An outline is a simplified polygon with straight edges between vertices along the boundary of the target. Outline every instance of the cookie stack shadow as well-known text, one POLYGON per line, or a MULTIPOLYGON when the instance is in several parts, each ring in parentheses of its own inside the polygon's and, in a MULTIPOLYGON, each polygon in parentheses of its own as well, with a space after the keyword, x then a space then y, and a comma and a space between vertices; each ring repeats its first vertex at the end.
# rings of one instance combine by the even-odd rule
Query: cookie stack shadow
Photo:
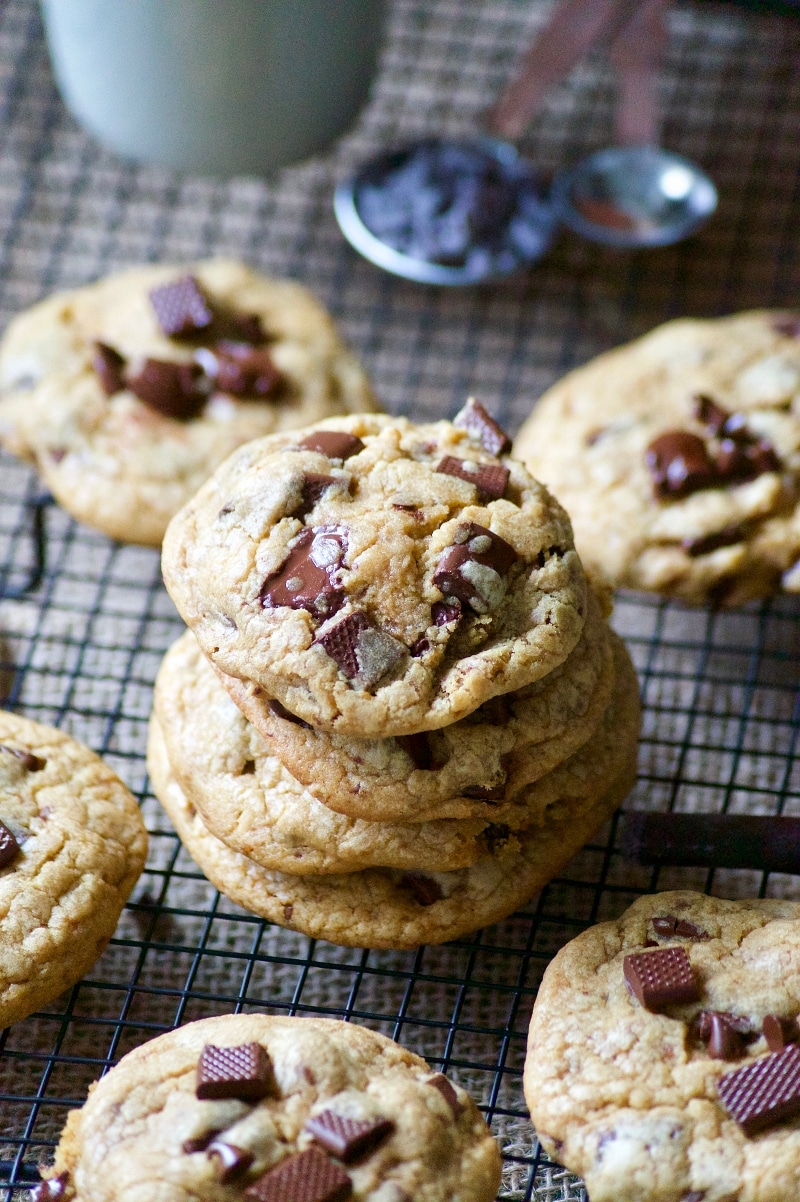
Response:
MULTIPOLYGON (((185 512, 175 520, 182 531, 165 544, 165 580, 189 627, 167 653, 157 677, 149 735, 148 764, 153 787, 189 853, 212 883, 231 900, 272 922, 346 946, 400 948, 447 941, 508 916, 545 885, 613 812, 634 785, 640 710, 636 675, 624 645, 608 624, 606 602, 585 586, 579 566, 579 624, 560 650, 528 672, 528 683, 494 692, 487 685, 480 703, 443 726, 440 714, 405 731, 376 737, 374 726, 340 733, 335 722, 313 724, 266 691, 257 674, 227 672, 209 639, 204 599, 195 614, 179 580, 190 577, 193 540, 206 501, 199 500, 189 522, 185 512)), ((236 489, 252 498, 252 487, 239 484, 255 459, 287 449, 302 453, 319 430, 343 432, 369 450, 391 436, 436 461, 439 447, 459 450, 468 473, 515 461, 488 449, 480 406, 468 432, 443 422, 426 428, 389 418, 335 419, 289 437, 261 439, 228 460, 227 479, 204 490, 215 504, 234 490, 219 514, 238 504, 236 489)), ((358 541, 358 500, 378 469, 354 469, 346 503, 353 503, 349 545, 358 541)), ((325 496, 305 496, 314 530, 345 530, 339 512, 316 512, 325 496)), ((340 657, 338 683, 371 699, 384 683, 363 683, 340 657)), ((483 496, 484 508, 462 504, 458 512, 501 529, 502 509, 492 516, 483 496)), ((441 609, 457 600, 444 594, 427 635, 444 637, 441 609)), ((294 622, 298 609, 274 607, 268 616, 277 630, 284 611, 294 622)), ((390 665, 383 680, 403 683, 402 665, 390 665)), ((387 541, 400 503, 386 509, 387 541)), ((355 626, 346 609, 337 626, 348 634, 355 626)), ((458 620, 472 620, 462 596, 458 620)), ((334 455, 334 471, 352 466, 334 455)), ((379 645, 386 625, 371 629, 379 645)), ((446 490, 454 487, 440 461, 446 490)))

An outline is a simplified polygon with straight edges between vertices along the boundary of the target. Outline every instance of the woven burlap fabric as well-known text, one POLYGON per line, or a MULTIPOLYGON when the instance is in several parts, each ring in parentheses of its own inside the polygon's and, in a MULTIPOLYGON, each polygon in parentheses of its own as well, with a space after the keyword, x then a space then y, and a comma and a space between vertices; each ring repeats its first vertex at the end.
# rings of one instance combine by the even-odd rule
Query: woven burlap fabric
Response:
MULTIPOLYGON (((721 187, 720 214, 698 237, 674 249, 617 255, 564 235, 540 266, 502 285, 458 291, 433 290, 389 278, 358 258, 342 241, 331 211, 332 188, 354 164, 383 147, 432 133, 471 133, 551 7, 535 0, 402 0, 392 4, 386 45, 371 101, 354 130, 330 154, 263 180, 213 181, 124 163, 97 145, 67 116, 54 89, 34 0, 7 0, 0 8, 0 324, 45 294, 133 263, 228 253, 305 282, 329 308, 365 362, 385 407, 423 419, 452 415, 472 391, 514 431, 544 388, 569 367, 678 313, 709 315, 752 306, 797 303, 796 213, 800 156, 799 22, 705 1, 675 6, 660 87, 665 144, 702 162, 721 187)), ((102 752, 141 797, 152 838, 150 862, 112 945, 82 986, 5 1035, 0 1056, 1 1179, 47 1156, 69 1105, 79 1104, 90 1081, 127 1050, 175 1023, 240 1007, 349 1017, 393 1035, 459 1079, 487 1109, 507 1158, 503 1197, 523 1198, 533 1174, 536 1202, 583 1198, 582 1186, 562 1170, 539 1159, 520 1091, 526 1029, 536 985, 551 954, 586 923, 618 914, 640 890, 687 885, 727 895, 797 895, 797 879, 746 873, 634 869, 612 851, 615 829, 604 831, 526 911, 472 940, 415 953, 367 953, 338 949, 262 924, 218 896, 193 867, 147 789, 143 755, 153 679, 162 653, 182 629, 162 585, 156 552, 110 544, 40 499, 40 485, 29 470, 0 453, 0 687, 11 706, 39 720, 58 723, 102 752), (36 520, 45 530, 46 562, 37 573, 36 520)), ((618 599, 615 621, 639 668, 645 706, 639 782, 628 807, 796 813, 800 780, 797 759, 798 606, 790 600, 717 616, 628 595, 618 599)), ((614 86, 605 58, 596 52, 549 93, 522 146, 548 173, 611 140, 614 86)))

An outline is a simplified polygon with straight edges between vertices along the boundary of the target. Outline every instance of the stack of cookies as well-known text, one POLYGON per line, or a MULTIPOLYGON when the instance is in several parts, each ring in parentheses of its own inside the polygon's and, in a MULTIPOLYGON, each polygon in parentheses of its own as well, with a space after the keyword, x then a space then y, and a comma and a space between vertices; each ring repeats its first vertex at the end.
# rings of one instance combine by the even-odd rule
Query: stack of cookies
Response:
POLYGON ((167 588, 190 629, 167 653, 157 681, 148 755, 153 785, 191 855, 225 895, 272 921, 346 945, 399 948, 444 941, 506 916, 542 887, 619 804, 633 783, 640 714, 635 671, 584 576, 565 511, 522 465, 507 456, 508 438, 481 406, 471 400, 454 421, 423 425, 371 414, 329 419, 303 430, 259 439, 235 451, 171 522, 164 542, 163 567, 167 588))

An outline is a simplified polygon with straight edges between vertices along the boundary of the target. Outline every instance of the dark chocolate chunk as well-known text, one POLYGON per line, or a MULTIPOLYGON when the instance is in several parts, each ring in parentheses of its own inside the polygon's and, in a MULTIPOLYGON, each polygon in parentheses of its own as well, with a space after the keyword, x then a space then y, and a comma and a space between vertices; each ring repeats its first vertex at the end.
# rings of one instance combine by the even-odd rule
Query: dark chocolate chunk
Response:
POLYGON ((645 865, 662 864, 685 866, 743 868, 796 874, 800 869, 800 817, 723 814, 629 812, 626 816, 621 845, 623 855, 645 865))
POLYGON ((698 420, 707 427, 712 435, 719 435, 729 417, 729 412, 707 395, 699 394, 694 397, 694 413, 698 420))
POLYGON ((244 1197, 255 1202, 345 1202, 352 1197, 352 1183, 346 1171, 319 1148, 313 1145, 303 1151, 293 1154, 265 1173, 244 1191, 244 1197))
POLYGON ((162 332, 169 337, 177 337, 207 328, 212 323, 213 315, 199 284, 195 277, 188 275, 177 280, 150 290, 149 297, 162 332))
POLYGON ((205 1151, 221 1132, 221 1129, 210 1129, 202 1134, 188 1139, 183 1142, 182 1147, 183 1152, 187 1154, 193 1154, 205 1151))
POLYGON ((0 744, 0 752, 6 752, 14 756, 19 759, 24 769, 29 772, 37 772, 43 770, 46 764, 46 759, 37 756, 25 750, 10 747, 6 745, 0 744))
POLYGON ((281 373, 275 365, 268 349, 254 347, 248 344, 230 341, 219 341, 210 356, 215 360, 213 375, 217 390, 236 396, 262 398, 272 395, 282 380, 281 373))
POLYGON ((677 923, 677 917, 670 915, 666 916, 660 916, 652 918, 652 925, 656 934, 663 937, 670 937, 674 936, 677 923))
POLYGON ((417 638, 412 644, 409 649, 411 657, 418 658, 425 654, 430 648, 430 642, 427 637, 423 635, 417 638))
POLYGON ((390 1120, 382 1118, 359 1120, 343 1116, 330 1109, 313 1116, 306 1121, 305 1128, 323 1148, 346 1164, 350 1164, 362 1159, 376 1149, 394 1130, 394 1123, 390 1120))
POLYGON ((458 1117, 462 1111, 462 1107, 455 1090, 453 1086, 446 1076, 442 1073, 439 1073, 427 1079, 426 1083, 437 1090, 442 1096, 447 1103, 451 1110, 454 1118, 458 1117))
POLYGON ((749 1136, 800 1113, 800 1047, 792 1044, 782 1050, 759 1057, 719 1079, 717 1087, 721 1099, 728 1112, 749 1136))
POLYGON ((68 1173, 64 1172, 56 1176, 44 1179, 30 1191, 29 1202, 59 1202, 64 1197, 69 1179, 68 1173))
POLYGON ((276 1091, 272 1067, 268 1052, 259 1044, 255 1042, 231 1047, 219 1047, 209 1044, 203 1048, 197 1070, 196 1095, 201 1100, 235 1099, 247 1102, 256 1102, 276 1091))
POLYGON ((800 1037, 800 1032, 796 1019, 786 1019, 770 1013, 763 1018, 762 1031, 768 1047, 771 1052, 781 1051, 787 1045, 797 1042, 800 1037))
POLYGON ((688 432, 675 430, 666 432, 650 442, 645 453, 645 459, 653 480, 655 495, 659 498, 680 498, 713 485, 717 479, 716 468, 702 439, 688 432))
POLYGON ((342 528, 325 526, 301 531, 282 566, 276 573, 266 579, 261 587, 260 598, 263 609, 284 606, 294 609, 305 609, 317 618, 329 617, 339 609, 344 599, 344 592, 338 576, 347 548, 346 532, 342 528))
POLYGON ((142 402, 160 413, 177 420, 187 420, 197 415, 207 401, 207 394, 200 385, 201 371, 196 365, 179 363, 148 358, 137 375, 128 377, 127 386, 142 402))
POLYGON ((710 937, 707 932, 686 920, 678 919, 675 931, 676 936, 699 941, 706 940, 710 937))
POLYGON ((696 1191, 694 1190, 682 1196, 680 1202, 703 1202, 706 1196, 706 1191, 696 1191))
POLYGON ((492 823, 487 826, 483 832, 483 837, 491 854, 501 849, 507 843, 511 833, 510 828, 507 824, 501 823, 492 823))
POLYGON ((491 785, 482 785, 478 784, 464 787, 461 791, 462 795, 468 798, 486 801, 491 801, 502 800, 505 795, 505 782, 503 781, 497 784, 491 785))
POLYGON ((271 699, 268 704, 268 707, 273 714, 279 718, 308 729, 311 729, 310 724, 297 716, 283 706, 281 702, 276 699, 271 699))
POLYGON ((408 890, 419 904, 426 907, 432 905, 443 897, 442 889, 436 880, 419 873, 404 873, 399 882, 401 888, 408 890))
POLYGON ((433 624, 437 626, 445 625, 451 622, 458 621, 462 615, 462 608, 460 602, 454 600, 450 602, 434 602, 431 608, 431 615, 433 624))
POLYGON ((507 454, 511 449, 511 439, 481 404, 471 397, 453 420, 453 424, 457 427, 464 429, 488 451, 495 455, 507 454))
POLYGON ((699 989, 684 947, 669 947, 625 956, 623 962, 623 974, 629 989, 646 1009, 656 1012, 669 1005, 699 1000, 699 989))
POLYGON ((772 327, 774 331, 782 336, 790 338, 800 338, 800 316, 787 313, 788 314, 776 316, 772 322, 772 327))
POLYGON ((225 315, 225 323, 237 338, 254 346, 259 345, 266 339, 259 315, 253 314, 232 313, 225 315))
POLYGON ((331 476, 315 473, 305 473, 303 479, 300 503, 291 515, 303 519, 331 486, 341 484, 341 480, 331 476))
POLYGON ((696 557, 708 554, 722 547, 733 545, 741 541, 745 536, 744 529, 740 526, 726 526, 722 530, 692 539, 686 539, 680 544, 690 557, 696 557))
POLYGON ((320 430, 308 435, 297 444, 300 448, 318 452, 332 459, 345 460, 362 450, 365 445, 361 439, 346 432, 331 430, 320 430))
POLYGON ((467 467, 468 462, 451 456, 445 456, 434 470, 440 473, 454 476, 474 485, 481 497, 487 499, 500 499, 505 491, 510 473, 509 469, 499 464, 476 464, 471 468, 467 467))
POLYGON ((104 391, 109 396, 123 390, 125 386, 125 359, 117 350, 107 344, 97 341, 95 345, 95 349, 92 364, 104 391))
POLYGON ((724 1013, 715 1011, 703 1011, 699 1017, 699 1030, 700 1036, 707 1044, 710 1057, 715 1059, 730 1060, 738 1059, 744 1052, 744 1040, 742 1035, 728 1019, 728 1015, 724 1013))
POLYGON ((775 449, 767 439, 758 439, 748 450, 748 454, 753 464, 755 474, 758 475, 769 472, 780 472, 782 465, 775 449))
POLYGON ((396 741, 412 761, 417 769, 424 770, 430 770, 433 764, 433 756, 431 747, 426 732, 396 737, 396 741))
POLYGON ((738 441, 730 438, 722 438, 714 457, 716 470, 721 479, 729 483, 742 482, 757 476, 752 456, 747 453, 749 449, 738 441))
POLYGON ((6 868, 16 857, 20 850, 20 845, 11 830, 0 820, 0 870, 6 868))
POLYGON ((468 605, 478 614, 484 614, 495 608, 502 601, 506 587, 504 578, 518 558, 517 552, 510 544, 483 526, 473 522, 458 527, 455 544, 447 548, 440 557, 433 575, 433 583, 448 598, 453 597, 468 605))
POLYGON ((252 1164, 255 1157, 253 1153, 222 1140, 215 1140, 208 1144, 207 1152, 208 1156, 217 1162, 219 1180, 223 1183, 229 1183, 243 1176, 252 1164))
POLYGON ((365 689, 373 687, 407 654, 407 650, 401 642, 373 625, 363 611, 353 610, 332 625, 328 626, 317 633, 315 640, 336 663, 345 675, 365 689))

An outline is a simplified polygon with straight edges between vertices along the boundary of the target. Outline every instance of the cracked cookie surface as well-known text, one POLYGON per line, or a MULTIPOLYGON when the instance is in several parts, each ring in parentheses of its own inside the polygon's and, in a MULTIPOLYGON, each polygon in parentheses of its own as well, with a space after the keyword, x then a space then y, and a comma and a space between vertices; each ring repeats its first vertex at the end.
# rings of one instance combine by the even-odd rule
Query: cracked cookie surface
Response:
POLYGON ((566 659, 580 637, 586 613, 586 583, 565 512, 516 460, 488 453, 475 436, 446 422, 416 426, 405 420, 366 415, 330 420, 311 429, 256 441, 234 453, 172 522, 165 537, 162 565, 168 590, 206 655, 225 673, 256 684, 295 715, 322 729, 367 737, 408 734, 443 726, 464 717, 490 698, 540 679, 566 659))
MULTIPOLYGON (((122 540, 159 546, 168 521, 235 446, 274 431, 304 425, 333 414, 375 409, 374 397, 363 371, 337 335, 332 320, 310 292, 292 281, 268 278, 233 260, 214 260, 179 266, 146 266, 123 271, 91 285, 54 295, 13 319, 0 344, 0 442, 12 452, 33 462, 60 504, 80 521, 122 540), (133 377, 147 359, 198 371, 196 357, 215 336, 215 326, 171 337, 162 330, 149 293, 188 276, 196 279, 213 312, 255 323, 256 333, 244 326, 244 335, 265 351, 275 370, 275 381, 264 396, 255 395, 234 378, 242 362, 227 358, 228 375, 202 380, 209 392, 189 413, 175 417, 145 401, 129 387, 117 355, 133 377), (97 371, 97 343, 105 347, 106 360, 97 371)), ((239 358, 249 347, 238 327, 223 330, 239 358)), ((137 386, 144 396, 153 393, 153 379, 137 386)))
POLYGON ((0 710, 0 1026, 5 1027, 41 1007, 79 980, 97 959, 113 933, 123 906, 143 868, 148 838, 134 797, 98 756, 65 733, 0 710))
POLYGON ((456 1197, 467 1202, 491 1202, 500 1181, 500 1157, 496 1144, 470 1095, 412 1053, 373 1030, 334 1020, 269 1016, 256 1013, 208 1018, 188 1024, 137 1047, 92 1087, 84 1107, 70 1114, 48 1177, 62 1177, 64 1198, 78 1202, 206 1202, 226 1202, 243 1197, 353 1198, 365 1202, 445 1202, 456 1197), (291 1162, 307 1188, 296 1193, 269 1192, 269 1173, 286 1172, 291 1162), (336 1194, 315 1193, 310 1183, 331 1178, 336 1194))
POLYGON ((779 590, 800 592, 800 319, 797 314, 756 311, 714 320, 677 320, 660 327, 631 344, 612 350, 564 377, 543 396, 516 438, 515 453, 550 487, 572 517, 577 547, 589 571, 603 575, 614 585, 665 593, 693 604, 735 605, 779 590))
POLYGON ((549 1155, 584 1177, 592 1202, 771 1202, 796 1196, 800 1174, 800 1092, 793 1113, 769 1114, 773 1099, 764 1090, 758 1122, 743 1113, 734 1085, 741 1070, 764 1072, 799 1059, 797 1018, 800 1011, 800 904, 781 900, 724 901, 684 890, 642 897, 617 920, 591 928, 563 948, 548 967, 533 1010, 524 1080, 526 1097, 537 1132, 549 1155), (666 955, 688 964, 694 1000, 671 1002, 667 995, 675 982, 658 967, 644 975, 641 968, 666 955), (776 1031, 787 1051, 776 1051, 776 1031))

